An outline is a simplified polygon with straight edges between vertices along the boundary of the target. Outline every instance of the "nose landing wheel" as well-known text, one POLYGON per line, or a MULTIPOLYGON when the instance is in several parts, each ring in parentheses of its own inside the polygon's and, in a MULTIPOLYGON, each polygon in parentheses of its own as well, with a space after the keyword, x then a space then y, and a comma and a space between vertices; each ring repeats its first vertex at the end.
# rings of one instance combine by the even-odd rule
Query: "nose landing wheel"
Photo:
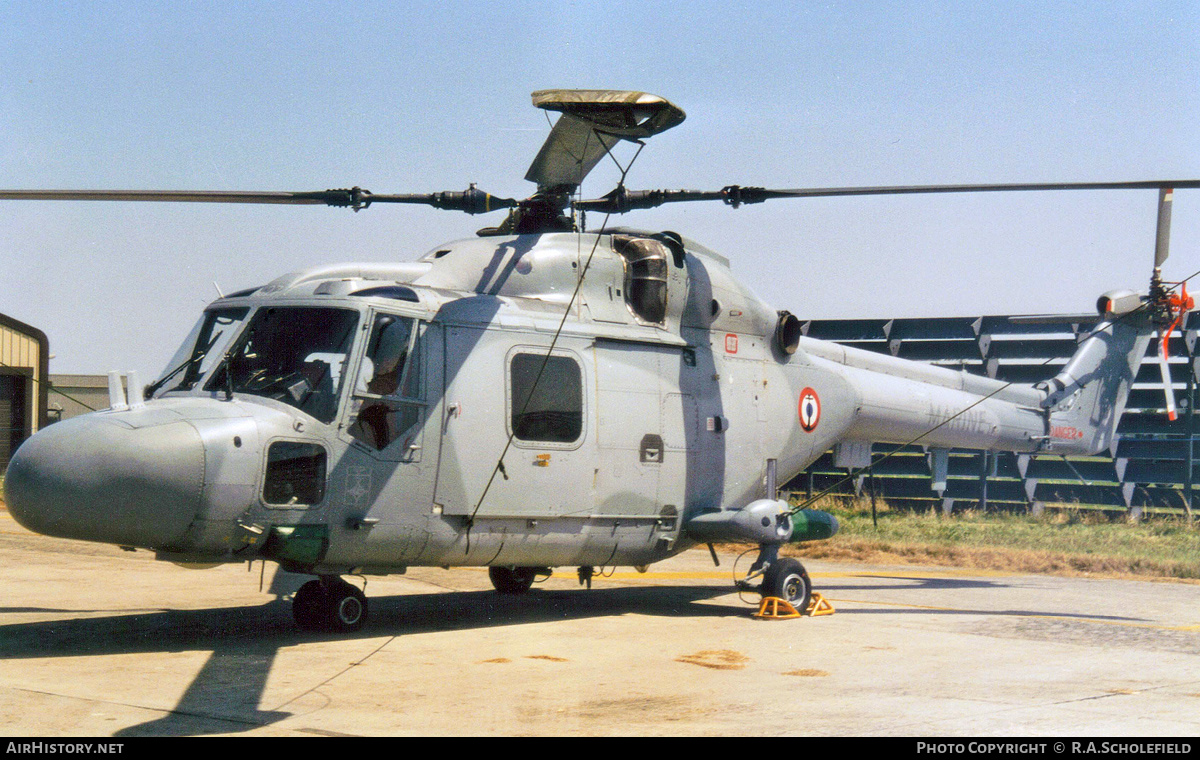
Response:
POLYGON ((762 544, 759 555, 744 578, 737 582, 737 587, 742 590, 759 592, 764 599, 773 598, 783 599, 796 609, 802 612, 808 608, 813 595, 811 580, 806 570, 798 560, 791 558, 779 558, 778 553, 779 546, 774 544, 762 544), (760 584, 756 586, 750 581, 761 578, 760 584))
POLYGON ((295 594, 292 605, 293 616, 299 628, 309 631, 329 631, 337 633, 353 632, 359 630, 367 618, 368 606, 365 594, 355 586, 335 576, 323 576, 303 585, 295 594))
POLYGON ((764 598, 773 597, 784 599, 796 609, 802 612, 808 607, 811 599, 811 581, 805 569, 799 561, 789 558, 774 561, 764 574, 760 592, 764 598))

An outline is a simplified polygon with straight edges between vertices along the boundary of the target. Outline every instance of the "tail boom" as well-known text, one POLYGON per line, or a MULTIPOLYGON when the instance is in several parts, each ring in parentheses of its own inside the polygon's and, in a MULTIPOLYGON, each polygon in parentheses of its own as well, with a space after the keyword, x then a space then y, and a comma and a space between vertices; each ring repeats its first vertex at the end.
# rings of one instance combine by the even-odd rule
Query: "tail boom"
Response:
POLYGON ((1062 454, 1083 455, 1099 452, 1111 446, 1131 387, 1155 328, 1146 314, 1129 314, 1101 323, 1054 378, 1033 386, 1012 384, 859 350, 806 340, 801 344, 814 363, 842 375, 857 397, 855 410, 838 436, 840 440, 1021 452, 1051 451, 1062 454))

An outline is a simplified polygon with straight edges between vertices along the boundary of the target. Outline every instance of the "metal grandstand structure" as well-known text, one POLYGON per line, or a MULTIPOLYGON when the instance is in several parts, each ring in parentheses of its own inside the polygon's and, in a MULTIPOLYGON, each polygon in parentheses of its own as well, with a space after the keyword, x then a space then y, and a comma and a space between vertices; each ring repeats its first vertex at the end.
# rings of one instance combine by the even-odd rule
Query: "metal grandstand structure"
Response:
MULTIPOLYGON (((844 481, 833 493, 879 496, 895 507, 973 508, 1035 511, 1064 505, 1126 511, 1135 519, 1147 514, 1192 514, 1196 425, 1193 412, 1197 369, 1197 334, 1200 329, 1200 311, 1191 312, 1171 337, 1169 367, 1179 417, 1168 420, 1155 340, 1135 381, 1126 412, 1118 427, 1119 440, 1109 452, 1093 457, 1064 457, 1053 454, 982 453, 978 451, 950 450, 944 474, 927 447, 873 444, 870 469, 864 470, 838 450, 828 452, 786 487, 811 496, 844 481)), ((1011 315, 981 317, 904 319, 813 320, 803 323, 805 335, 1012 382, 1031 383, 1053 376, 1075 351, 1078 340, 1096 321, 1082 318, 1067 324, 1032 323, 1011 315)))

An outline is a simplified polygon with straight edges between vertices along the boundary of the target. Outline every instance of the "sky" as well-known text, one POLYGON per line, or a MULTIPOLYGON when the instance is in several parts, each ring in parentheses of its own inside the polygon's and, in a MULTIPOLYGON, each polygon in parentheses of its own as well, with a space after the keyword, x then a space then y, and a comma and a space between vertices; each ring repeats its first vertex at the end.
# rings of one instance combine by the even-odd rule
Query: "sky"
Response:
MULTIPOLYGON (((531 106, 530 92, 551 88, 633 89, 664 96, 688 113, 685 123, 648 141, 626 180, 629 189, 717 189, 732 184, 785 188, 955 183, 1070 182, 1200 178, 1200 2, 959 2, 508 2, 0 2, 0 189, 307 190, 358 186, 380 193, 460 191, 473 182, 494 195, 524 198, 535 189, 523 176, 549 130, 546 114, 531 106)), ((1146 287, 1152 263, 1157 195, 1149 191, 777 200, 735 210, 718 203, 684 204, 628 214, 619 223, 681 232, 730 258, 736 276, 773 306, 807 318, 913 317, 1088 312, 1102 291, 1146 287)), ((158 375, 218 287, 227 294, 306 267, 335 262, 409 260, 503 218, 383 204, 360 212, 314 206, 0 201, 0 312, 44 330, 50 340, 52 374, 137 370, 144 383, 158 375)), ((1167 280, 1200 271, 1200 189, 1176 192, 1167 280)), ((584 181, 584 197, 600 197, 614 186, 618 172, 604 163, 584 181)))

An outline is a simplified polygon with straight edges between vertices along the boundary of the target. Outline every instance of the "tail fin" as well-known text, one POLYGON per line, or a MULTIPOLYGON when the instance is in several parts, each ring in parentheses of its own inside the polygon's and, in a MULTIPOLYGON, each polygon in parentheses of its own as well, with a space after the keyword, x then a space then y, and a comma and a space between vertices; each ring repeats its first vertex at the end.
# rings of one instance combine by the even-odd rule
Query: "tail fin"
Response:
POLYGON ((1101 323, 1081 345, 1063 369, 1052 379, 1036 386, 1048 393, 1042 407, 1049 410, 1047 435, 1055 453, 1089 455, 1108 449, 1115 440, 1117 426, 1125 409, 1132 383, 1143 359, 1155 328, 1149 314, 1143 309, 1130 311, 1101 323))

